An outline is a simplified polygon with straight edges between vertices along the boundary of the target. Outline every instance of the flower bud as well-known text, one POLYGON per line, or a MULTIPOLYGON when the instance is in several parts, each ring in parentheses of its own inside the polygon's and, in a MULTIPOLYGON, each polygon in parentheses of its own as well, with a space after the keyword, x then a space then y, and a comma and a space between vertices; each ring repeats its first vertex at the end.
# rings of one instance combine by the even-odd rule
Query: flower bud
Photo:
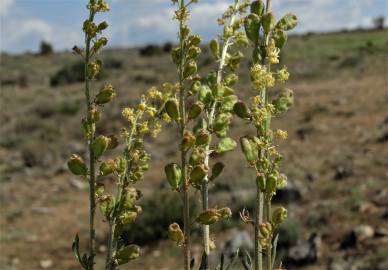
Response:
POLYGON ((183 74, 184 78, 187 78, 195 74, 196 72, 197 74, 197 65, 195 61, 191 60, 190 59, 184 68, 183 74))
POLYGON ((179 189, 182 180, 181 178, 182 174, 181 173, 181 169, 178 164, 173 163, 171 163, 165 166, 165 173, 168 181, 172 189, 175 190, 179 189))
POLYGON ((224 219, 227 219, 232 217, 232 212, 230 208, 226 207, 220 209, 218 209, 217 212, 220 217, 224 219))
POLYGON ((138 215, 139 214, 135 211, 128 211, 124 213, 119 217, 121 224, 123 224, 123 225, 131 223, 135 221, 138 215))
POLYGON ((193 120, 191 119, 196 119, 201 113, 203 109, 204 105, 200 102, 195 102, 197 103, 192 104, 188 112, 188 119, 193 120))
POLYGON ((126 161, 124 157, 117 157, 115 160, 116 165, 116 169, 117 173, 121 174, 125 172, 126 168, 126 161))
POLYGON ((263 223, 259 224, 259 229, 262 237, 267 238, 269 238, 272 233, 272 227, 270 223, 266 222, 267 223, 263 223))
POLYGON ((134 245, 129 245, 119 250, 115 256, 115 260, 117 261, 117 266, 122 265, 128 263, 129 261, 137 259, 140 255, 140 249, 138 246, 134 245))
POLYGON ((272 31, 275 26, 276 23, 275 18, 271 12, 270 12, 263 15, 261 21, 263 28, 264 32, 267 34, 268 34, 272 31))
POLYGON ((181 52, 179 47, 175 47, 177 48, 173 48, 171 52, 171 56, 174 64, 177 65, 179 65, 181 60, 181 52))
POLYGON ((82 158, 75 154, 73 154, 69 159, 67 163, 69 169, 73 174, 78 175, 82 175, 84 176, 88 174, 88 170, 87 167, 82 158))
POLYGON ((214 164, 212 168, 212 174, 210 178, 210 180, 213 180, 221 174, 225 166, 222 162, 218 162, 214 164))
POLYGON ((253 144, 251 140, 245 137, 242 137, 240 140, 241 147, 243 152, 246 159, 249 164, 253 164, 256 160, 257 156, 257 150, 255 146, 253 144))
POLYGON ((253 1, 251 4, 251 13, 253 13, 259 16, 261 16, 263 14, 264 10, 264 3, 260 0, 256 0, 258 1, 253 1))
POLYGON ((197 57, 199 57, 197 56, 201 53, 201 49, 199 47, 193 46, 188 49, 188 53, 187 53, 189 58, 193 59, 197 57))
POLYGON ((106 29, 106 27, 107 29, 109 25, 108 24, 106 21, 101 22, 97 27, 97 30, 100 32, 106 29))
POLYGON ((210 225, 215 223, 219 221, 220 216, 219 215, 217 209, 215 209, 211 208, 201 213, 196 219, 197 222, 204 225, 210 225))
POLYGON ((191 85, 190 92, 193 94, 199 93, 197 92, 199 91, 201 86, 201 82, 199 81, 196 81, 191 85))
POLYGON ((116 95, 116 94, 112 85, 108 84, 106 84, 95 97, 95 101, 97 105, 102 105, 107 103, 111 101, 116 95))
POLYGON ((190 182, 195 185, 199 185, 203 183, 202 182, 207 174, 208 170, 204 164, 200 164, 202 165, 198 165, 193 168, 190 174, 190 182))
POLYGON ((285 112, 293 105, 294 101, 294 95, 292 90, 288 89, 284 89, 279 95, 272 103, 274 105, 276 113, 283 113, 285 112))
POLYGON ((285 31, 280 29, 275 29, 272 34, 272 37, 275 42, 275 46, 280 49, 286 44, 287 39, 287 35, 285 31))
POLYGON ((93 153, 94 157, 96 160, 107 150, 109 142, 109 138, 106 137, 102 135, 100 135, 92 142, 91 146, 93 153))
POLYGON ((211 137, 209 133, 206 129, 201 129, 201 130, 197 132, 196 137, 196 144, 197 146, 208 145, 210 142, 211 137))
POLYGON ((250 119, 251 115, 250 111, 248 107, 244 102, 240 101, 238 102, 236 102, 233 108, 234 113, 239 117, 242 119, 250 119))
POLYGON ((209 46, 210 44, 210 47, 212 54, 214 57, 214 58, 219 59, 220 57, 220 47, 219 43, 217 39, 213 39, 212 41, 211 39, 209 46))
POLYGON ((89 63, 87 68, 88 78, 92 80, 96 78, 96 77, 99 73, 102 65, 101 61, 97 60, 97 61, 90 63, 89 63))
POLYGON ((276 191, 277 185, 277 179, 275 175, 271 174, 272 175, 269 175, 267 180, 266 183, 266 189, 267 193, 272 194, 276 191))
POLYGON ((182 244, 184 241, 184 235, 179 225, 180 224, 174 223, 170 225, 169 226, 168 231, 168 235, 169 239, 177 243, 178 244, 182 244))
POLYGON ((244 24, 246 35, 248 38, 250 40, 255 43, 258 42, 259 38, 260 21, 260 17, 258 15, 254 14, 251 14, 247 16, 244 21, 244 24))
POLYGON ((100 175, 103 176, 109 175, 109 174, 113 173, 116 169, 116 162, 114 160, 110 159, 107 160, 101 163, 100 168, 100 175))
POLYGON ((237 83, 239 78, 238 77, 235 73, 232 73, 228 75, 224 78, 224 85, 229 86, 231 86, 237 83))
POLYGON ((175 99, 170 99, 166 102, 165 107, 167 113, 173 120, 178 121, 180 117, 178 101, 175 99))
POLYGON ((260 190, 263 192, 266 190, 266 181, 265 176, 261 173, 257 175, 256 179, 256 183, 260 190))
POLYGON ((294 14, 288 13, 280 19, 276 25, 277 28, 287 31, 291 30, 297 26, 298 20, 296 16, 294 14))
POLYGON ((182 151, 186 152, 191 149, 194 145, 196 140, 195 136, 190 132, 186 131, 183 138, 182 139, 180 146, 182 151))
POLYGON ((198 35, 192 35, 189 37, 189 41, 190 45, 197 46, 201 43, 201 37, 198 35))
POLYGON ((272 223, 276 225, 277 226, 281 224, 287 217, 287 210, 285 208, 281 207, 280 207, 273 212, 272 217, 272 223))

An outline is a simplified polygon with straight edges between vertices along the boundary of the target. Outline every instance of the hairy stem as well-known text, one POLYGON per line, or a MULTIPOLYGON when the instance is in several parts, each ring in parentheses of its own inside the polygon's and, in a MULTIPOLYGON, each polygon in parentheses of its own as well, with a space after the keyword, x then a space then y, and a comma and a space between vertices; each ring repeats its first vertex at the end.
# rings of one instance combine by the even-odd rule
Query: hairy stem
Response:
MULTIPOLYGON (((95 230, 94 226, 95 214, 96 203, 95 196, 95 184, 96 180, 95 169, 95 159, 94 154, 92 149, 92 145, 94 138, 95 134, 95 124, 90 124, 93 126, 91 127, 92 133, 88 139, 89 155, 89 166, 90 170, 89 183, 89 207, 90 205, 89 214, 89 243, 88 270, 94 270, 95 243, 95 230)), ((90 60, 91 54, 90 50, 91 42, 91 38, 85 33, 85 41, 86 45, 85 52, 85 66, 84 70, 85 82, 85 96, 87 108, 87 114, 91 107, 90 92, 90 80, 88 74, 88 67, 90 60)), ((92 21, 94 17, 92 10, 89 16, 89 20, 92 21)))

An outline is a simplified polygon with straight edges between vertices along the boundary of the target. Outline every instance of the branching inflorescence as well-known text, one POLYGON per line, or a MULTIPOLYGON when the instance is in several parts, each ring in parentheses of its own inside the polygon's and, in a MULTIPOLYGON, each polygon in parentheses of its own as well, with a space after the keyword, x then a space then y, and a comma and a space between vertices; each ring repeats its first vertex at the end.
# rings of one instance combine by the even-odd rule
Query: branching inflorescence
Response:
POLYGON ((287 138, 287 132, 282 130, 271 131, 271 119, 284 113, 293 105, 293 92, 288 89, 281 90, 276 98, 270 101, 268 91, 278 83, 283 84, 289 77, 286 67, 276 68, 279 61, 279 54, 287 39, 286 31, 293 29, 297 23, 296 15, 287 14, 277 22, 271 11, 271 1, 267 0, 266 5, 261 1, 254 1, 251 5, 251 14, 245 18, 245 30, 253 48, 252 63, 250 71, 251 82, 257 95, 253 96, 249 106, 241 101, 235 104, 234 111, 239 117, 249 122, 256 130, 256 136, 250 137, 242 137, 240 141, 242 150, 249 166, 255 169, 257 174, 256 182, 257 190, 257 198, 255 220, 251 220, 248 215, 242 213, 243 220, 247 223, 253 224, 255 229, 255 239, 254 270, 263 270, 263 261, 262 254, 265 254, 265 270, 272 270, 275 262, 277 236, 275 236, 276 230, 287 217, 287 210, 281 207, 272 212, 271 205, 272 197, 276 194, 276 190, 283 188, 287 182, 287 177, 279 172, 279 165, 283 156, 278 152, 276 142, 287 138))
POLYGON ((110 9, 104 0, 90 0, 87 7, 90 14, 88 19, 84 21, 83 29, 85 33, 85 50, 74 46, 73 51, 84 59, 85 69, 85 96, 87 108, 86 117, 82 119, 82 125, 84 136, 88 144, 89 166, 77 155, 72 155, 68 162, 68 166, 72 173, 84 177, 89 183, 90 218, 89 223, 89 253, 80 255, 79 240, 78 233, 73 243, 73 253, 83 269, 93 270, 95 263, 95 211, 97 204, 109 227, 105 270, 112 270, 138 257, 141 249, 135 245, 127 245, 120 238, 124 226, 134 221, 143 209, 135 204, 142 194, 131 185, 143 179, 144 173, 148 168, 148 163, 150 156, 143 147, 143 140, 146 135, 156 136, 162 128, 158 117, 167 98, 154 87, 148 90, 147 94, 142 96, 137 108, 125 108, 122 113, 127 122, 127 127, 122 129, 122 136, 125 142, 125 147, 121 154, 114 158, 102 160, 104 154, 118 146, 119 142, 116 136, 96 135, 96 123, 100 120, 102 107, 113 99, 116 94, 111 84, 105 84, 95 96, 91 99, 92 92, 91 87, 93 82, 98 76, 102 69, 102 61, 98 59, 98 53, 107 43, 107 38, 98 36, 109 26, 105 21, 98 24, 94 22, 95 15, 99 12, 106 12, 110 9), (103 180, 108 176, 115 179, 116 187, 116 194, 112 195, 106 192, 103 180))

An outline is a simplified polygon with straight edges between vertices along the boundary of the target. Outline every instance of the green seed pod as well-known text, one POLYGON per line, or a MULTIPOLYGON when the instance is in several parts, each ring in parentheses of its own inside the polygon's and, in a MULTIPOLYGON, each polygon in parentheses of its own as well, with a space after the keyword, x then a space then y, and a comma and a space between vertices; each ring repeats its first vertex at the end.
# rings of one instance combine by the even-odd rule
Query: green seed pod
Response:
POLYGON ((193 168, 190 174, 190 182, 195 185, 197 186, 201 184, 208 172, 208 168, 205 165, 201 164, 202 165, 198 165, 193 168))
POLYGON ((181 37, 184 38, 188 36, 190 32, 190 29, 186 26, 185 25, 182 29, 181 33, 181 37))
POLYGON ((261 21, 265 34, 269 34, 274 28, 276 24, 276 22, 275 18, 271 12, 264 14, 261 19, 261 21))
POLYGON ((264 10, 264 4, 261 0, 257 0, 257 1, 252 2, 250 7, 251 13, 253 13, 259 16, 261 16, 263 14, 264 10))
POLYGON ((177 243, 178 244, 180 244, 184 242, 184 235, 179 225, 180 224, 174 223, 170 225, 169 226, 168 231, 168 235, 169 239, 177 243))
POLYGON ((195 144, 198 146, 208 145, 210 142, 211 137, 209 133, 206 129, 203 129, 198 132, 197 132, 196 136, 196 140, 195 144))
POLYGON ((219 98, 223 96, 225 91, 225 87, 221 84, 217 84, 213 89, 212 87, 212 93, 214 97, 218 97, 219 98))
POLYGON ((107 29, 109 25, 108 24, 106 21, 104 21, 100 23, 97 27, 97 31, 100 32, 106 29, 106 27, 107 29))
POLYGON ((91 80, 95 79, 98 74, 99 74, 101 67, 102 64, 101 61, 98 60, 94 62, 88 64, 87 71, 88 76, 91 80))
POLYGON ((118 174, 121 174, 125 172, 126 168, 126 161, 124 157, 117 157, 115 160, 116 166, 116 170, 118 174))
POLYGON ((210 178, 210 180, 213 180, 219 176, 222 172, 225 166, 222 162, 218 162, 214 164, 212 168, 212 174, 210 178))
POLYGON ((245 31, 246 35, 250 41, 251 40, 253 43, 257 43, 259 39, 260 22, 260 18, 258 15, 254 14, 250 14, 245 18, 244 23, 245 31))
POLYGON ((219 221, 220 216, 219 215, 217 209, 215 209, 211 208, 201 213, 196 219, 197 222, 204 225, 210 225, 215 223, 219 221))
POLYGON ((86 165, 82 158, 75 154, 72 154, 67 163, 69 169, 73 174, 77 175, 81 175, 85 176, 88 174, 88 170, 86 165))
POLYGON ((95 192, 96 198, 100 198, 103 194, 105 191, 105 187, 103 183, 97 183, 96 185, 95 192))
POLYGON ((106 137, 102 135, 100 135, 92 142, 91 146, 94 156, 94 157, 96 160, 103 155, 106 150, 107 150, 109 142, 109 138, 106 137))
POLYGON ((207 106, 211 107, 210 106, 214 99, 212 93, 211 89, 206 85, 202 85, 199 91, 199 100, 207 106))
POLYGON ((230 95, 223 98, 222 108, 224 111, 225 112, 232 112, 234 107, 234 106, 238 100, 238 97, 235 95, 230 95))
POLYGON ((267 238, 269 238, 271 236, 272 232, 272 227, 270 223, 266 222, 267 223, 262 223, 259 225, 259 229, 262 237, 267 238))
POLYGON ((298 20, 296 16, 294 14, 288 13, 279 20, 276 25, 276 28, 278 28, 282 30, 287 31, 291 30, 297 26, 298 20))
POLYGON ((287 41, 287 33, 283 30, 279 29, 275 29, 272 34, 272 38, 273 38, 275 42, 275 46, 280 49, 283 48, 287 41))
POLYGON ((245 137, 242 137, 240 140, 240 144, 243 152, 246 159, 249 164, 253 164, 256 161, 257 157, 257 150, 252 141, 249 139, 245 137))
POLYGON ((181 180, 182 175, 180 166, 179 165, 174 163, 171 163, 165 166, 165 173, 168 181, 170 185, 173 190, 178 190, 181 184, 182 178, 181 180))
POLYGON ((230 208, 226 207, 220 209, 218 209, 217 212, 220 217, 224 219, 227 219, 232 217, 232 212, 230 208))
POLYGON ((239 79, 239 77, 234 73, 232 73, 228 75, 224 78, 223 84, 227 86, 231 86, 237 83, 239 79))
POLYGON ((227 113, 222 113, 217 116, 213 126, 213 131, 218 132, 223 130, 229 126, 231 117, 231 114, 227 113))
POLYGON ((138 215, 138 213, 134 211, 130 211, 126 212, 121 215, 120 214, 119 220, 120 218, 120 223, 124 225, 127 224, 131 223, 135 221, 138 215))
POLYGON ((177 99, 170 99, 166 102, 165 107, 167 113, 173 120, 178 121, 180 117, 178 101, 177 99))
POLYGON ((191 149, 194 145, 196 140, 195 136, 190 132, 186 131, 183 138, 182 139, 180 146, 182 151, 186 152, 191 149))
POLYGON ((201 42, 201 37, 198 35, 191 35, 189 38, 189 44, 193 46, 198 46, 201 42))
POLYGON ((110 220, 111 212, 112 212, 115 205, 115 201, 113 197, 110 195, 105 195, 101 197, 99 201, 100 203, 100 210, 103 216, 108 220, 110 220))
POLYGON ((96 108, 95 106, 92 106, 88 112, 88 121, 91 123, 96 123, 100 118, 100 113, 96 108))
POLYGON ((266 183, 266 192, 270 194, 272 194, 276 191, 277 185, 277 179, 275 175, 272 174, 268 176, 266 183))
POLYGON ((260 190, 263 192, 266 190, 266 180, 264 175, 260 173, 260 174, 257 175, 256 179, 256 183, 260 190))
POLYGON ((237 144, 233 139, 226 137, 227 138, 222 138, 218 143, 216 147, 215 151, 220 154, 223 153, 234 150, 236 148, 237 144))
POLYGON ((175 48, 173 48, 171 52, 171 56, 174 64, 177 65, 179 65, 181 60, 181 52, 179 47, 175 48))
POLYGON ((204 162, 204 153, 203 149, 199 148, 195 148, 192 152, 189 160, 189 164, 192 166, 194 166, 200 164, 204 162))
POLYGON ((196 81, 191 85, 190 90, 190 92, 193 94, 199 93, 197 92, 199 91, 201 87, 201 83, 200 81, 196 81))
POLYGON ((112 85, 108 84, 106 84, 95 97, 95 103, 98 105, 102 105, 107 103, 111 101, 116 95, 116 94, 112 85))
POLYGON ((121 265, 128 263, 130 261, 137 259, 140 255, 140 249, 138 246, 134 245, 130 245, 128 246, 127 246, 118 251, 115 257, 115 259, 117 263, 118 266, 121 265))
POLYGON ((209 45, 213 56, 214 58, 219 59, 220 57, 220 47, 219 43, 217 39, 212 39, 214 40, 211 40, 209 45))
POLYGON ((236 103, 235 104, 233 108, 234 113, 240 118, 243 119, 250 119, 251 115, 251 113, 248 107, 244 102, 240 101, 236 103))
POLYGON ((184 68, 183 74, 184 78, 187 78, 197 73, 197 65, 195 61, 191 60, 190 59, 184 68))
POLYGON ((272 223, 276 226, 280 225, 287 217, 287 210, 285 209, 286 208, 280 207, 273 212, 272 217, 272 223))
POLYGON ((119 144, 117 136, 113 135, 109 135, 111 136, 108 136, 109 141, 107 150, 111 150, 116 148, 118 145, 119 144))
POLYGON ((199 47, 193 46, 188 49, 188 53, 187 53, 189 58, 193 59, 199 56, 201 52, 201 49, 199 47))
POLYGON ((294 102, 294 94, 292 90, 288 89, 283 89, 278 96, 272 103, 274 105, 276 113, 278 114, 286 112, 292 106, 294 102))
POLYGON ((201 113, 204 107, 203 103, 199 102, 194 102, 196 103, 192 104, 188 112, 188 119, 191 120, 196 119, 201 113))
POLYGON ((246 32, 238 32, 236 35, 235 40, 236 44, 241 47, 245 47, 244 48, 248 46, 249 45, 249 41, 246 34, 244 33, 246 32))
POLYGON ((103 176, 109 175, 109 174, 113 173, 116 169, 116 162, 114 160, 110 159, 107 160, 101 163, 100 168, 100 175, 103 176))

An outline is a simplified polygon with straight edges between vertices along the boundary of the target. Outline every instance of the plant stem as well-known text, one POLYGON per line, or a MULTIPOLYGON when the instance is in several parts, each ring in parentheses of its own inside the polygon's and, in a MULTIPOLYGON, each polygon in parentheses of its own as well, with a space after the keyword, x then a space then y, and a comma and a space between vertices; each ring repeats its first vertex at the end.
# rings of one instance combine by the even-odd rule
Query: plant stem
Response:
POLYGON ((257 185, 256 209, 255 216, 255 225, 254 229, 255 233, 255 270, 262 270, 262 249, 260 243, 260 237, 259 224, 263 222, 263 194, 257 185))
MULTIPOLYGON (((231 38, 227 38, 224 43, 222 51, 220 61, 217 72, 217 84, 220 84, 222 82, 223 70, 225 63, 226 58, 229 47, 231 44, 230 42, 231 38)), ((203 228, 203 239, 204 251, 206 255, 206 260, 204 264, 205 265, 205 269, 209 269, 208 261, 207 258, 210 253, 210 230, 209 225, 203 225, 202 230, 203 228)), ((202 184, 202 207, 204 211, 208 210, 208 188, 209 178, 207 174, 202 184)), ((209 116, 208 117, 208 121, 207 125, 209 129, 211 129, 214 121, 216 106, 218 105, 216 100, 212 105, 209 116)), ((205 153, 206 153, 204 161, 205 166, 209 168, 209 157, 211 153, 210 150, 210 143, 206 146, 205 153)), ((230 18, 229 26, 233 25, 235 21, 236 16, 235 14, 230 18)), ((240 0, 235 0, 234 9, 235 11, 237 8, 240 0)))
MULTIPOLYGON (((89 212, 89 243, 88 270, 94 270, 95 243, 95 230, 94 226, 95 214, 96 203, 95 196, 95 184, 96 180, 95 169, 95 159, 94 154, 92 149, 92 145, 94 138, 95 128, 95 124, 90 124, 93 126, 91 127, 92 133, 88 139, 89 155, 89 166, 90 170, 89 185, 89 203, 90 207, 89 212)), ((85 33, 85 41, 86 45, 85 52, 85 66, 84 70, 85 82, 85 96, 87 108, 87 114, 91 108, 90 93, 90 80, 88 74, 88 67, 90 60, 90 52, 91 38, 85 33)), ((90 11, 89 20, 92 21, 94 17, 93 11, 90 11)))
MULTIPOLYGON (((187 171, 186 170, 186 155, 185 151, 181 150, 182 187, 183 210, 184 231, 185 239, 183 247, 184 265, 184 270, 190 270, 190 262, 191 258, 190 251, 190 217, 189 204, 188 187, 188 183, 186 175, 187 171)), ((185 47, 185 43, 183 31, 184 31, 184 24, 183 20, 180 20, 179 29, 180 46, 181 56, 179 68, 179 76, 180 90, 179 94, 180 128, 180 136, 182 140, 186 131, 186 113, 185 109, 186 103, 186 93, 184 85, 184 77, 183 73, 185 61, 185 52, 184 54, 185 47)), ((185 8, 185 0, 180 0, 179 4, 179 8, 181 9, 185 8)))
MULTIPOLYGON (((268 244, 267 251, 267 270, 272 270, 272 236, 268 244)), ((265 199, 266 214, 266 218, 267 222, 270 222, 271 218, 271 198, 270 196, 266 196, 265 199)))

